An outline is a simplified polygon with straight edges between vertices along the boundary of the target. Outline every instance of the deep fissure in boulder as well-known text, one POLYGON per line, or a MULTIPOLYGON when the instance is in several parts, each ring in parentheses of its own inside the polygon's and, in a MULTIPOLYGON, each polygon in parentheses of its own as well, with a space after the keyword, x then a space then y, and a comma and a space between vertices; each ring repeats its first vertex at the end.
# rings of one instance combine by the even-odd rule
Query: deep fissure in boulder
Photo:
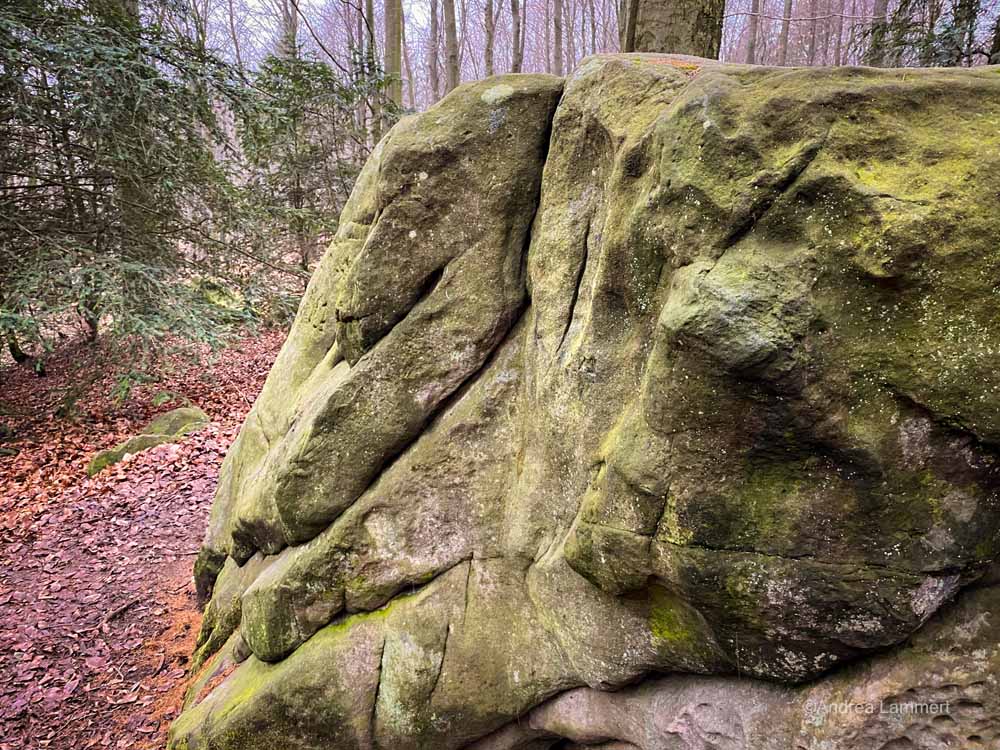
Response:
POLYGON ((171 737, 173 748, 526 748, 623 742, 645 750, 670 747, 782 748, 921 747, 931 740, 987 747, 999 737, 1000 626, 984 615, 996 604, 1000 415, 1000 307, 994 303, 1000 263, 996 186, 1000 180, 1000 77, 995 70, 769 69, 661 55, 591 57, 566 81, 542 75, 504 76, 461 87, 425 113, 404 119, 374 152, 344 212, 337 236, 311 283, 291 334, 225 465, 197 575, 209 601, 195 662, 202 668, 171 737), (901 703, 954 703, 948 724, 926 715, 827 711, 835 702, 901 703))

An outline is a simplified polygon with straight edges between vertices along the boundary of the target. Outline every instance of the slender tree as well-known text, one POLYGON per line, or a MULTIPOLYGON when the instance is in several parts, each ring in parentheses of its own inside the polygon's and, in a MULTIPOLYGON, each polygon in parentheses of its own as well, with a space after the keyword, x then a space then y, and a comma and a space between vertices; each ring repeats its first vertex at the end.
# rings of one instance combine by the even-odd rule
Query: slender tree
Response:
POLYGON ((976 32, 981 10, 981 0, 956 0, 953 9, 953 22, 954 28, 952 50, 946 61, 951 64, 969 66, 973 63, 975 52, 975 42, 976 32))
MULTIPOLYGON (((374 72, 377 68, 378 53, 376 48, 374 0, 365 0, 365 17, 367 30, 366 58, 368 70, 374 72)), ((377 143, 381 137, 382 115, 381 97, 377 91, 373 95, 369 95, 369 103, 372 140, 377 143)))
POLYGON ((442 0, 444 9, 446 64, 446 92, 453 90, 460 83, 459 51, 454 0, 442 0))
POLYGON ((554 70, 555 75, 560 76, 564 75, 563 32, 563 0, 554 0, 553 9, 553 23, 554 43, 553 48, 554 70))
POLYGON ((241 46, 240 35, 237 30, 236 23, 236 13, 233 0, 227 0, 227 11, 228 29, 237 68, 242 72, 245 68, 241 52, 241 46))
POLYGON ((587 10, 590 11, 590 54, 595 55, 597 54, 597 10, 594 5, 594 0, 587 0, 587 10))
POLYGON ((278 7, 280 24, 277 48, 278 55, 287 59, 298 58, 298 42, 299 16, 295 0, 280 0, 278 7))
POLYGON ((430 23, 429 56, 428 62, 429 70, 429 82, 432 101, 436 101, 441 97, 440 78, 440 40, 439 17, 438 0, 430 0, 430 23))
POLYGON ((825 9, 823 21, 822 46, 822 53, 821 57, 823 65, 829 65, 829 57, 830 45, 833 29, 833 23, 832 0, 825 0, 825 9))
POLYGON ((783 12, 779 38, 778 64, 782 66, 787 65, 790 25, 792 10, 792 0, 784 0, 783 12))
POLYGON ((839 66, 843 64, 843 43, 844 15, 846 11, 846 0, 839 0, 837 12, 836 25, 834 33, 835 37, 834 42, 834 65, 839 66))
POLYGON ((409 105, 411 109, 416 109, 416 97, 414 76, 409 49, 407 44, 406 27, 406 16, 400 0, 400 39, 402 54, 402 60, 406 75, 409 100, 409 105))
POLYGON ((523 33, 521 15, 521 10, 519 0, 511 0, 511 21, 512 51, 511 72, 517 73, 521 72, 523 64, 523 58, 521 40, 523 33))
MULTIPOLYGON (((923 41, 921 45, 919 57, 920 63, 925 66, 931 65, 934 61, 938 24, 940 20, 943 8, 943 4, 942 0, 927 0, 927 16, 923 41)), ((1000 22, 1000 15, 998 15, 998 22, 1000 22)))
POLYGON ((575 10, 578 4, 575 0, 563 0, 563 10, 565 18, 564 28, 565 34, 564 54, 566 59, 565 66, 565 70, 568 72, 572 70, 575 64, 576 56, 576 35, 575 10))
POLYGON ((398 106, 402 105, 401 36, 401 0, 384 0, 384 71, 388 81, 388 98, 398 106))
POLYGON ((545 57, 545 72, 551 74, 553 69, 552 60, 552 22, 551 15, 550 4, 547 0, 544 4, 544 14, 543 18, 544 24, 544 45, 543 49, 545 57))
POLYGON ((757 61, 756 57, 759 21, 760 15, 760 0, 752 0, 748 26, 748 33, 746 63, 754 65, 757 61))
POLYGON ((886 41, 888 33, 888 0, 875 0, 874 5, 872 26, 870 31, 868 47, 865 56, 865 64, 877 67, 884 65, 886 52, 886 41))
POLYGON ((807 64, 811 66, 815 64, 816 60, 818 25, 818 4, 817 0, 809 0, 808 10, 810 18, 809 25, 809 33, 807 53, 807 64))
POLYGON ((632 52, 636 51, 636 20, 638 15, 640 0, 622 0, 624 11, 624 25, 622 33, 622 50, 626 52, 632 52))
POLYGON ((526 35, 525 31, 528 27, 528 5, 526 1, 522 6, 522 30, 519 42, 519 56, 522 61, 522 66, 525 58, 525 53, 526 35))
POLYGON ((485 41, 484 48, 484 56, 485 72, 487 77, 494 75, 494 55, 495 33, 495 21, 493 0, 486 0, 484 8, 485 41))

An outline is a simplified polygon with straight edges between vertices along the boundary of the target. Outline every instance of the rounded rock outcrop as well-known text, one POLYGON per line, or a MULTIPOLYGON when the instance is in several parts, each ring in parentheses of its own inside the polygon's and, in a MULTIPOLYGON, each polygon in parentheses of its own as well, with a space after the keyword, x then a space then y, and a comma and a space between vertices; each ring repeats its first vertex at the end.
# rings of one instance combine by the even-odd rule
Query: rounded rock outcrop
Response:
POLYGON ((505 76, 461 87, 425 113, 405 119, 387 135, 362 173, 275 367, 225 463, 196 577, 211 602, 200 641, 201 685, 172 729, 173 748, 480 748, 609 747, 848 748, 858 735, 885 745, 939 731, 930 723, 878 724, 806 709, 834 695, 901 702, 907 693, 974 704, 948 731, 996 738, 996 707, 984 696, 997 681, 996 640, 978 617, 996 592, 984 574, 1000 552, 1000 216, 1000 77, 995 70, 772 69, 649 54, 591 57, 566 81, 546 76, 505 76), (946 649, 947 629, 965 634, 946 649))

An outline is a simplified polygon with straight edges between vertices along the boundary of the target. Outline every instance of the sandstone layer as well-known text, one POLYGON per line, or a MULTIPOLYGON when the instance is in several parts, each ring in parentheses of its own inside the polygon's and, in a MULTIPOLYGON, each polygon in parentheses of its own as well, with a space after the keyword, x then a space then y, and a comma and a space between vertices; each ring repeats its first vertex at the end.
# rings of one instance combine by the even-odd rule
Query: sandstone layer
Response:
POLYGON ((195 661, 201 671, 171 738, 173 748, 518 749, 558 747, 780 749, 994 747, 999 733, 997 588, 989 567, 1000 552, 1000 70, 780 69, 725 65, 692 58, 626 55, 588 58, 566 81, 541 75, 503 76, 461 87, 427 112, 404 119, 382 141, 364 170, 267 383, 226 461, 195 578, 209 601, 195 661), (841 705, 949 704, 946 715, 836 710, 841 705))

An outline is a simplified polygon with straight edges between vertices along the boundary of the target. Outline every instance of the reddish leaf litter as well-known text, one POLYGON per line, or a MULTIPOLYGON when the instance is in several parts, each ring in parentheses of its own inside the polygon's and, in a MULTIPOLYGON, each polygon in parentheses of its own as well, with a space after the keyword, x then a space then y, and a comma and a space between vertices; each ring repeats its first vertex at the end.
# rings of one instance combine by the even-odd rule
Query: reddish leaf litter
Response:
POLYGON ((188 681, 187 666, 200 619, 191 582, 191 566, 204 529, 221 462, 273 362, 285 334, 265 331, 218 352, 202 351, 198 364, 178 357, 159 382, 142 385, 125 405, 117 406, 109 395, 114 383, 105 366, 116 354, 108 345, 71 344, 47 358, 45 379, 13 365, 0 368, 0 429, 9 428, 0 448, 17 454, 0 457, 0 750, 47 748, 163 748, 168 724, 176 716, 188 681), (90 479, 84 470, 93 454, 138 431, 153 415, 181 404, 180 399, 154 406, 161 391, 179 392, 210 414, 212 425, 191 436, 128 458, 90 479), (68 390, 87 383, 73 418, 52 416, 68 390))

